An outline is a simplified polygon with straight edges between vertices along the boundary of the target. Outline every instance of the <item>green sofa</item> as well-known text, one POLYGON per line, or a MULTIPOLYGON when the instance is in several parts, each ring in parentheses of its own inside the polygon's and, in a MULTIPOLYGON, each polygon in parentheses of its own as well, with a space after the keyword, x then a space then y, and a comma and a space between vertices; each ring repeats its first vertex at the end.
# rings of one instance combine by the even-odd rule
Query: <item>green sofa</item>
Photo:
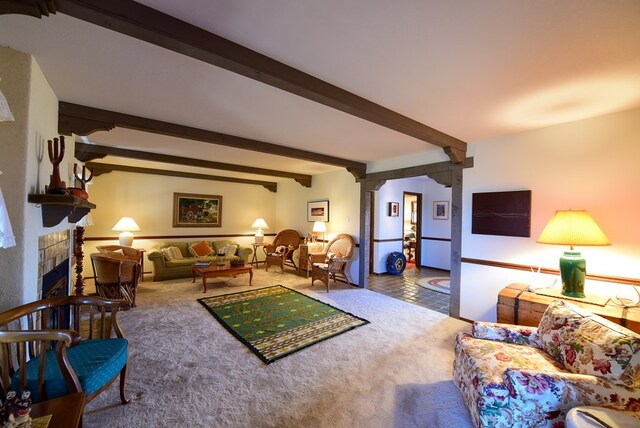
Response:
MULTIPOLYGON (((214 254, 206 257, 193 257, 188 250, 189 246, 200 242, 200 240, 195 241, 184 241, 162 242, 151 250, 147 256, 154 266, 154 281, 159 281, 169 279, 183 278, 192 276, 192 268, 196 260, 211 260, 214 264, 218 257, 214 254), (172 246, 179 248, 184 259, 168 261, 160 250, 172 246)), ((242 260, 247 264, 254 250, 248 247, 242 247, 236 242, 228 240, 210 241, 205 241, 208 246, 217 251, 220 248, 224 249, 227 244, 239 245, 234 256, 225 257, 228 260, 242 260)))

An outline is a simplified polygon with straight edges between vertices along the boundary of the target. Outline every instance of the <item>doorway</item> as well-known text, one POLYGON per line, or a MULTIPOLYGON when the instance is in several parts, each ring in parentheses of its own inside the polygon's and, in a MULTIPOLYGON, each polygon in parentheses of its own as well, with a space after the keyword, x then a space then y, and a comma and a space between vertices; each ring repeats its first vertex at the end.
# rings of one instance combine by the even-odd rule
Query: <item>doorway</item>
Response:
POLYGON ((421 266, 421 247, 422 225, 422 194, 413 192, 403 191, 403 228, 402 232, 403 240, 403 252, 407 261, 407 269, 409 269, 421 266))

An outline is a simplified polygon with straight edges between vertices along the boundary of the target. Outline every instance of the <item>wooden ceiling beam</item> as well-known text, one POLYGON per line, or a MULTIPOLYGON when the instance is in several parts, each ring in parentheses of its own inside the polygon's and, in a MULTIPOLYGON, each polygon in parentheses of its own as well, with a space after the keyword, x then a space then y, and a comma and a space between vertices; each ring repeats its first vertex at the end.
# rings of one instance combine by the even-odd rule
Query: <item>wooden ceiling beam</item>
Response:
POLYGON ((215 181, 229 182, 253 185, 259 185, 264 187, 271 192, 277 192, 277 182, 260 181, 204 174, 184 172, 180 171, 138 167, 122 165, 111 164, 99 162, 88 162, 84 165, 92 171, 94 176, 97 176, 114 171, 119 171, 124 172, 167 176, 197 179, 215 181))
POLYGON ((108 130, 119 127, 208 143, 274 155, 347 168, 358 180, 366 175, 366 164, 350 160, 255 140, 216 132, 157 120, 90 107, 61 101, 59 105, 59 133, 67 135, 74 133, 78 135, 87 135, 100 130, 108 130))
MULTIPOLYGON (((329 83, 201 28, 131 0, 54 0, 57 11, 71 16, 179 53, 275 87, 413 137, 445 149, 452 162, 459 163, 465 159, 467 144, 461 140, 329 83)), ((21 3, 16 0, 10 3, 21 3)))
POLYGON ((280 177, 291 179, 296 181, 305 187, 311 187, 312 177, 307 175, 267 169, 244 166, 217 162, 199 159, 188 158, 162 154, 99 145, 76 142, 75 147, 75 157, 79 160, 83 162, 89 161, 105 155, 173 164, 229 171, 252 174, 280 177))

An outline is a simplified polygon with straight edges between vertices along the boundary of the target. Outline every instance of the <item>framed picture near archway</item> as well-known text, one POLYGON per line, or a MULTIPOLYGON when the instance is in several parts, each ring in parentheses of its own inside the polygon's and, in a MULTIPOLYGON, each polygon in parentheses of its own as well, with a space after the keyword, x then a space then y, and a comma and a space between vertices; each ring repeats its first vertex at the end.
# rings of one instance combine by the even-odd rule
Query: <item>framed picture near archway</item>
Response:
POLYGON ((308 222, 313 222, 318 221, 329 222, 329 203, 328 199, 323 201, 313 201, 307 203, 307 218, 308 222))
POLYGON ((442 220, 449 220, 449 201, 433 201, 433 219, 442 220))
POLYGON ((173 227, 221 227, 222 196, 218 195, 204 195, 196 194, 174 193, 173 227))
POLYGON ((389 202, 388 211, 388 215, 392 217, 398 217, 399 215, 399 202, 389 202))

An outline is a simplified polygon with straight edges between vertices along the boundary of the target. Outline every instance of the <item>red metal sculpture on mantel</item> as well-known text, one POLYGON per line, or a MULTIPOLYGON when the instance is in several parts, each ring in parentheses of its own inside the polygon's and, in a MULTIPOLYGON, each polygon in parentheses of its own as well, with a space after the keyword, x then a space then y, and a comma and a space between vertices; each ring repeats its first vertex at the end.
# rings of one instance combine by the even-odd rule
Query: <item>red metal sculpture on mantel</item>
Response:
POLYGON ((65 147, 64 137, 60 135, 60 139, 56 138, 52 140, 48 140, 48 154, 53 166, 53 171, 50 177, 50 181, 49 186, 45 186, 46 193, 53 194, 61 194, 63 195, 67 193, 66 184, 60 177, 59 166, 64 157, 65 147))

